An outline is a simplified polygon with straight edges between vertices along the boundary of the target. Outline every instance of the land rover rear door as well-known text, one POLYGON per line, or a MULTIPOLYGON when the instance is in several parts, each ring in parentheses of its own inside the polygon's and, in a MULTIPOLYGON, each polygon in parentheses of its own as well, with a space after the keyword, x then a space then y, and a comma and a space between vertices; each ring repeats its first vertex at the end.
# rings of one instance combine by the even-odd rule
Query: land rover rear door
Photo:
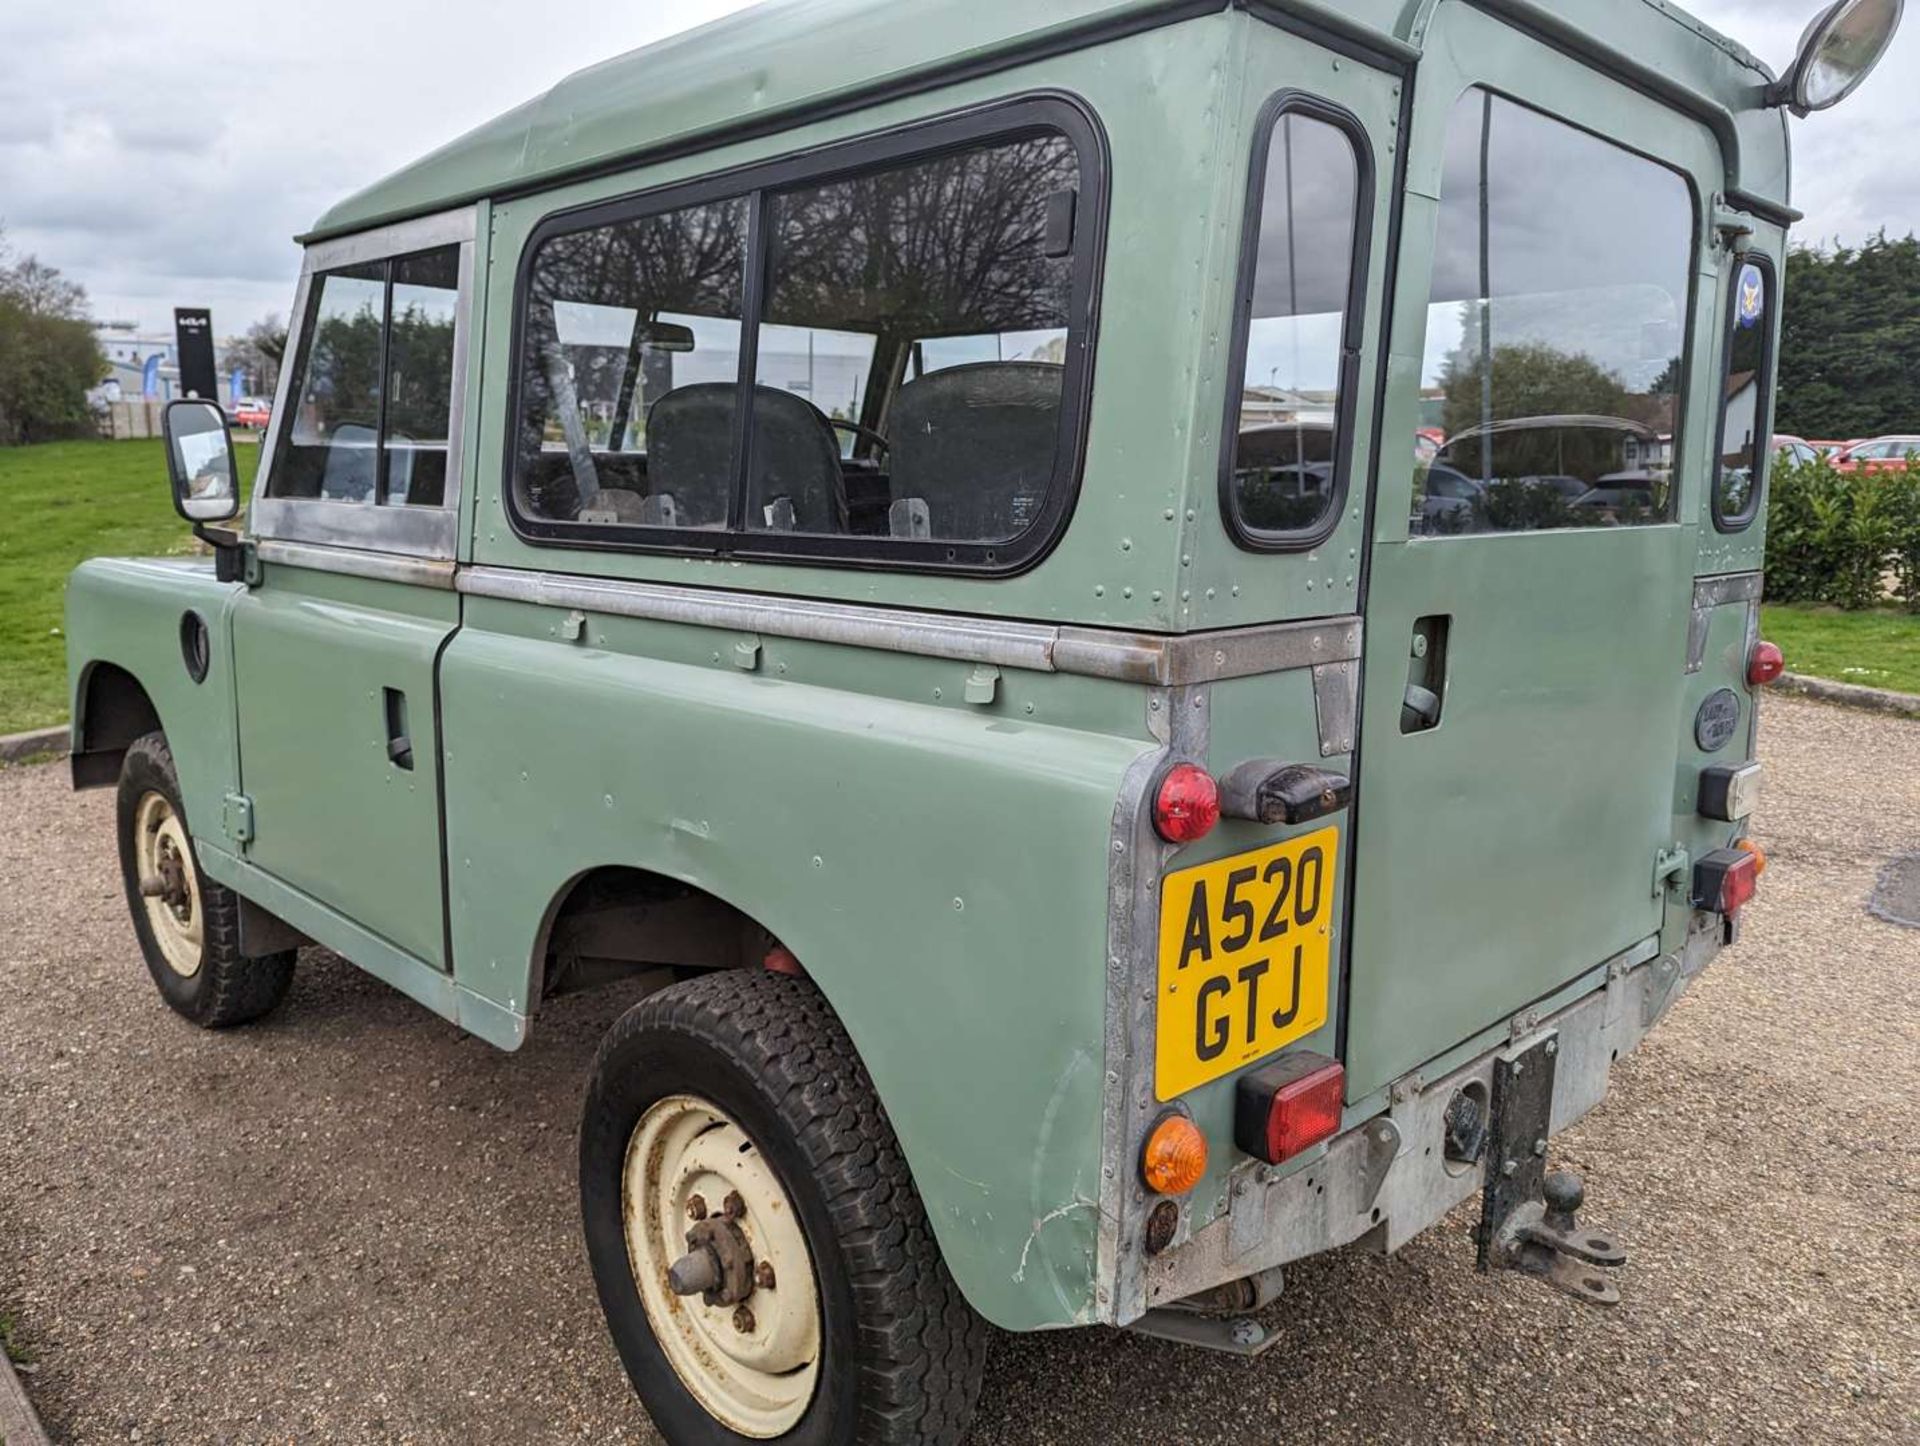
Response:
POLYGON ((1650 952, 1663 920, 1655 861, 1669 845, 1695 529, 1713 398, 1688 391, 1692 336, 1709 336, 1712 285, 1698 286, 1700 202, 1721 162, 1703 127, 1467 5, 1443 4, 1427 36, 1415 93, 1395 283, 1388 394, 1372 506, 1346 1050, 1350 1098, 1361 1097, 1629 951, 1650 952), (1445 438, 1432 463, 1414 461, 1420 429, 1445 438))

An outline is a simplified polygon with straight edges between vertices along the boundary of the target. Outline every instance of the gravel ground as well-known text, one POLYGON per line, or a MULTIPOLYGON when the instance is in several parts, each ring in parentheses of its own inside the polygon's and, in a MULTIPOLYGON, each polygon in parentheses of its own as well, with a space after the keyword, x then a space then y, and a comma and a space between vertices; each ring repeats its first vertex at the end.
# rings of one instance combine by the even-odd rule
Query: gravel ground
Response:
MULTIPOLYGON (((143 974, 115 879, 109 793, 69 794, 61 767, 0 770, 0 1121, 0 1305, 39 1364, 27 1383, 56 1442, 653 1442, 604 1334, 578 1239, 572 1156, 577 1103, 596 1040, 623 1003, 615 990, 559 1000, 519 1055, 497 1054, 330 955, 308 950, 287 1006, 262 1025, 216 1037, 167 1013, 143 974)), ((1588 1218, 1623 1235, 1631 1254, 1618 1311, 1587 1309, 1517 1277, 1477 1278, 1462 1215, 1390 1259, 1347 1253, 1299 1266, 1269 1318, 1285 1342, 1253 1365, 1107 1331, 995 1340, 976 1442, 1913 1441, 1920 1416, 1920 1090, 1920 935, 1869 917, 1863 904, 1885 859, 1920 847, 1920 725, 1782 699, 1768 705, 1763 746, 1771 771, 1761 833, 1774 859, 1741 947, 1710 970, 1645 1047, 1618 1068, 1613 1096, 1555 1150, 1589 1177, 1588 1218)))

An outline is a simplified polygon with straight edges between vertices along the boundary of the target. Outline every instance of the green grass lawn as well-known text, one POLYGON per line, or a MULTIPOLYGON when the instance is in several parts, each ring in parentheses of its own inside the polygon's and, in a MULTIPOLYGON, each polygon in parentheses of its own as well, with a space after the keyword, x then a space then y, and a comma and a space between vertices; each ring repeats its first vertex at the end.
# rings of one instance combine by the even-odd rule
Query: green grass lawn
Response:
MULTIPOLYGON (((63 601, 66 576, 88 556, 185 554, 194 548, 189 528, 172 512, 161 442, 152 441, 55 443, 0 452, 0 658, 0 734, 64 722, 66 713, 63 601)), ((1909 693, 1920 693, 1920 616, 1890 609, 1859 613, 1802 605, 1767 605, 1763 633, 1783 648, 1791 671, 1909 693)), ((236 448, 244 485, 250 485, 258 460, 258 446, 243 443, 236 448)))
MULTIPOLYGON (((58 443, 0 450, 0 604, 0 735, 64 722, 67 714, 63 605, 67 574, 89 556, 184 554, 195 547, 188 527, 173 511, 160 441, 58 443)), ((250 482, 259 455, 256 445, 236 446, 243 481, 250 482)))
POLYGON ((1782 648, 1789 671, 1842 682, 1920 695, 1920 615, 1892 608, 1848 613, 1832 607, 1798 604, 1768 604, 1763 607, 1762 635, 1782 648))

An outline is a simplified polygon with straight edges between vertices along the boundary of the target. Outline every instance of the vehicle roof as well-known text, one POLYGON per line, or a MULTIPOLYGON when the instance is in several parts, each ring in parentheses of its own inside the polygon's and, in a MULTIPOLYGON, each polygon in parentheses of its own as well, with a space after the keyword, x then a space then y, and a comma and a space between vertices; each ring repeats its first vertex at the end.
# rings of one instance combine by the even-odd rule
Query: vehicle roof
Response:
MULTIPOLYGON (((1223 0, 935 0, 768 0, 762 4, 587 68, 332 207, 302 241, 338 235, 507 192, 531 189, 616 163, 680 154, 775 129, 804 113, 855 106, 877 90, 926 87, 1038 53, 1077 47, 1153 26, 1230 10, 1298 11, 1303 19, 1405 60, 1414 56, 1435 0, 1223 0)), ((1772 74, 1743 49, 1661 0, 1501 0, 1497 8, 1565 43, 1585 45, 1596 62, 1629 67, 1638 86, 1699 113, 1718 133, 1741 191, 1768 206, 1786 206, 1785 113, 1752 111, 1756 80, 1772 74)))
POLYGON ((1597 414, 1557 414, 1505 419, 1464 429, 1447 438, 1449 444, 1461 440, 1508 433, 1550 429, 1602 429, 1626 431, 1657 437, 1658 433, 1645 423, 1622 417, 1597 414))

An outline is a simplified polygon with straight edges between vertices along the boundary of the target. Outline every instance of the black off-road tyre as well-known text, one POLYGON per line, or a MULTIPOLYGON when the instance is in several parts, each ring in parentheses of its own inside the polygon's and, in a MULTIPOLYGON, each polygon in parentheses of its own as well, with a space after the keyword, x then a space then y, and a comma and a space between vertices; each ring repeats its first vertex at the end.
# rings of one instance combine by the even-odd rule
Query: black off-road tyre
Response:
POLYGON ((186 861, 193 874, 200 914, 201 939, 198 968, 188 975, 171 964, 156 934, 142 893, 135 838, 143 802, 152 792, 161 795, 184 826, 185 815, 175 768, 165 736, 157 731, 134 741, 125 754, 117 795, 117 837, 123 882, 132 921, 146 964, 163 998, 180 1015, 205 1028, 223 1028, 253 1021, 271 1011, 288 992, 297 958, 294 950, 249 959, 239 949, 239 897, 203 874, 187 837, 186 861))
POLYGON ((979 1395, 988 1329, 968 1305, 944 1264, 883 1107, 850 1040, 818 989, 805 979, 745 968, 718 972, 680 983, 645 999, 616 1021, 599 1048, 585 1102, 580 1142, 582 1208, 589 1258, 612 1337, 637 1393, 669 1446, 743 1446, 750 1440, 717 1421, 683 1383, 653 1331, 635 1283, 623 1224, 623 1172, 630 1139, 648 1108, 667 1097, 693 1095, 725 1110, 774 1168, 802 1226, 819 1289, 821 1351, 817 1383, 805 1414, 777 1440, 790 1446, 954 1445, 964 1438, 979 1395))

